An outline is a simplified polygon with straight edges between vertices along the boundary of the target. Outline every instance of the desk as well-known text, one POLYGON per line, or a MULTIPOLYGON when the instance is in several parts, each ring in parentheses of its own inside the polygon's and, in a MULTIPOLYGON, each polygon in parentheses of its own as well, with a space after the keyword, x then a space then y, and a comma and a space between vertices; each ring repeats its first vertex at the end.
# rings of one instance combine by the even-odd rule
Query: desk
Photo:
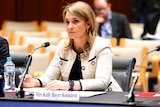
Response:
POLYGON ((160 99, 154 98, 135 98, 136 101, 138 101, 138 103, 131 103, 129 104, 125 102, 127 99, 128 98, 124 96, 129 93, 127 92, 108 92, 108 93, 100 95, 94 96, 87 98, 80 98, 80 101, 73 101, 75 102, 67 101, 52 101, 36 100, 24 98, 0 98, 0 105, 4 107, 10 107, 14 105, 16 105, 16 107, 73 107, 71 106, 78 107, 136 107, 134 106, 141 107, 158 107, 160 106, 159 101, 160 103, 160 99))

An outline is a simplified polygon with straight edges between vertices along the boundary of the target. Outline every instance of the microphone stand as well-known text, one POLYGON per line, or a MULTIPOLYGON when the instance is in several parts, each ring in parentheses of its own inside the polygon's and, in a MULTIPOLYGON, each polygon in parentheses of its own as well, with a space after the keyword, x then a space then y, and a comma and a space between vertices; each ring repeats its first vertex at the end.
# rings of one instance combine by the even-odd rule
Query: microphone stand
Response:
POLYGON ((23 83, 25 76, 26 75, 29 68, 30 64, 32 60, 32 55, 34 52, 36 50, 42 47, 43 46, 39 47, 38 47, 34 49, 30 55, 28 55, 28 59, 26 67, 22 75, 22 77, 20 83, 19 83, 16 95, 17 98, 24 98, 25 94, 25 91, 23 89, 23 83))
MULTIPOLYGON (((25 91, 23 89, 23 83, 24 79, 29 67, 32 60, 32 56, 30 55, 28 55, 28 59, 26 67, 22 75, 22 78, 19 84, 17 94, 16 92, 16 97, 19 98, 24 98, 25 94, 25 91)), ((32 53, 33 53, 33 52, 32 51, 32 53)))
POLYGON ((23 82, 27 72, 29 68, 30 64, 32 60, 32 55, 35 51, 36 50, 43 47, 47 47, 51 44, 48 42, 46 42, 39 47, 35 48, 32 52, 28 57, 28 59, 26 67, 22 75, 22 78, 19 84, 18 89, 16 95, 17 98, 24 98, 25 94, 25 91, 23 89, 23 82))
POLYGON ((135 101, 134 89, 137 82, 138 78, 142 65, 143 62, 146 55, 149 55, 147 54, 151 53, 155 51, 159 51, 160 49, 159 48, 155 48, 157 49, 150 51, 145 54, 144 54, 143 58, 141 62, 141 66, 140 64, 137 74, 134 79, 133 82, 133 83, 129 92, 127 101, 128 103, 132 102, 136 102, 135 101))

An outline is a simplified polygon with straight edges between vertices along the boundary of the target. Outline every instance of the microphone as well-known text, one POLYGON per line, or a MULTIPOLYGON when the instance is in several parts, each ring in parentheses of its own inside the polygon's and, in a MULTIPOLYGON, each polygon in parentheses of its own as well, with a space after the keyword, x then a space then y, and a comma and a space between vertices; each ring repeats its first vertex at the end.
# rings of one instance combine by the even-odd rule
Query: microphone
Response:
POLYGON ((50 43, 48 42, 44 42, 46 43, 43 43, 41 47, 46 47, 50 46, 50 43))
POLYGON ((40 47, 35 48, 32 52, 28 57, 28 61, 27 62, 26 67, 22 75, 22 77, 19 83, 17 90, 16 97, 19 98, 24 98, 25 94, 23 88, 23 82, 26 74, 29 68, 30 64, 32 60, 32 54, 38 49, 43 47, 47 47, 51 45, 50 44, 49 42, 47 42, 43 43, 40 47))
POLYGON ((142 66, 142 64, 144 60, 145 56, 155 51, 160 51, 160 46, 157 46, 155 49, 144 54, 142 59, 141 64, 139 67, 137 74, 134 79, 133 82, 133 83, 129 92, 127 100, 128 104, 130 102, 135 102, 135 100, 134 89, 137 82, 140 71, 140 70, 142 66))
POLYGON ((156 51, 160 51, 160 46, 157 46, 156 49, 156 51))
POLYGON ((148 53, 148 54, 153 52, 156 51, 160 51, 160 46, 157 46, 155 49, 149 52, 148 53))
POLYGON ((46 42, 44 43, 40 46, 34 49, 31 53, 31 56, 33 54, 35 50, 40 49, 38 48, 46 47, 50 46, 50 43, 48 42, 46 42))

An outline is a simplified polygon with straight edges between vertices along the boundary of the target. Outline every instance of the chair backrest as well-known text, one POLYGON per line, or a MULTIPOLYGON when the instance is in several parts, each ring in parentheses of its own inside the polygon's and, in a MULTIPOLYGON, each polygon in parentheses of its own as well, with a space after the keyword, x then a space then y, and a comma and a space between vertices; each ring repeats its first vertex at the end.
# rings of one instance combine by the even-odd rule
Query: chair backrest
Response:
POLYGON ((37 32, 39 31, 25 31, 15 30, 10 34, 9 39, 9 44, 14 45, 22 45, 23 41, 24 41, 24 37, 30 37, 45 38, 49 38, 51 36, 51 32, 45 31, 37 32))
POLYGON ((14 52, 25 53, 29 53, 30 47, 29 45, 9 45, 10 52, 14 52))
MULTIPOLYGON (((118 47, 112 47, 112 52, 113 56, 124 56, 135 57, 136 59, 135 70, 137 70, 137 69, 141 64, 144 54, 148 52, 148 48, 144 47, 137 47, 133 48, 125 47, 124 48, 118 47)), ((148 61, 148 57, 146 55, 144 62, 143 60, 142 67, 143 67, 147 68, 148 64, 147 66, 148 61)))
MULTIPOLYGON (((125 38, 121 38, 120 41, 120 47, 127 47, 131 48, 140 47, 146 47, 150 50, 148 51, 151 51, 157 47, 160 43, 160 40, 138 40, 125 38)), ((154 53, 150 53, 148 56, 148 61, 151 61, 153 55, 157 55, 160 53, 156 52, 152 52, 154 53)))
POLYGON ((1 28, 0 33, 0 35, 5 38, 7 37, 5 33, 6 33, 4 29, 3 31, 1 28))
POLYGON ((46 31, 52 32, 51 33, 51 37, 55 37, 59 38, 58 35, 59 32, 66 32, 66 28, 65 27, 61 27, 55 26, 57 27, 53 26, 49 26, 46 31))
POLYGON ((117 43, 117 38, 113 37, 109 39, 111 40, 110 41, 112 45, 112 47, 116 47, 118 42, 117 43))
POLYGON ((143 90, 147 90, 147 86, 144 81, 145 80, 145 76, 146 70, 148 66, 148 56, 147 56, 143 59, 143 58, 145 54, 146 53, 148 52, 148 48, 144 47, 137 47, 133 48, 125 47, 124 48, 118 47, 112 47, 112 54, 118 56, 125 56, 132 57, 136 58, 136 63, 133 71, 135 72, 132 72, 133 76, 132 74, 133 78, 138 71, 139 71, 139 67, 141 66, 140 73, 136 86, 137 90, 138 89, 142 88, 143 90), (143 60, 143 62, 141 61, 143 60))
POLYGON ((56 37, 60 39, 60 40, 67 37, 68 35, 69 34, 65 31, 57 31, 56 33, 56 37))
POLYGON ((5 34, 7 35, 11 35, 9 34, 14 30, 29 31, 39 31, 39 27, 38 22, 37 20, 33 21, 24 21, 26 22, 22 21, 15 21, 5 20, 2 24, 2 30, 5 30, 5 34))
POLYGON ((56 27, 61 28, 65 28, 65 24, 63 22, 59 22, 49 21, 43 20, 45 21, 41 21, 40 23, 41 31, 45 31, 48 30, 49 27, 53 27, 58 28, 56 27))
MULTIPOLYGON (((29 60, 29 54, 26 53, 25 55, 25 53, 11 52, 10 55, 11 56, 13 61, 15 65, 15 69, 16 75, 15 81, 16 87, 18 87, 19 81, 19 75, 23 73, 26 69, 27 64, 29 60)), ((32 60, 28 63, 31 64, 32 60)), ((25 72, 28 73, 28 71, 25 72)))
MULTIPOLYGON (((159 47, 160 41, 160 40, 138 40, 125 38, 121 38, 120 41, 120 46, 123 47, 128 47, 132 48, 139 47, 147 47, 149 51, 150 51, 154 50, 158 45, 159 47)), ((158 74, 157 69, 160 69, 155 65, 154 61, 156 61, 152 58, 155 56, 159 56, 159 52, 153 52, 147 55, 148 57, 148 65, 149 65, 147 69, 147 71, 153 71, 151 72, 146 72, 145 77, 145 79, 147 80, 143 81, 143 83, 147 81, 148 81, 149 76, 150 77, 152 78, 154 77, 156 78, 158 74)), ((144 90, 146 92, 150 90, 145 90, 144 90)), ((145 89, 149 86, 146 85, 146 88, 145 89)), ((147 84, 149 83, 145 83, 147 84)))
POLYGON ((29 69, 28 74, 32 75, 33 76, 35 72, 44 72, 48 66, 53 57, 52 53, 50 52, 46 52, 48 53, 34 53, 32 56, 32 63, 29 69))
MULTIPOLYGON (((59 39, 57 38, 43 38, 29 37, 24 37, 24 40, 22 44, 24 45, 28 45, 32 46, 33 49, 32 50, 30 50, 31 53, 34 48, 36 48, 40 46, 44 43, 46 42, 50 42, 50 45, 57 45, 59 41, 59 39)), ((38 52, 45 53, 46 51, 46 49, 44 48, 42 48, 38 51, 37 49, 36 53, 40 53, 38 52)))
POLYGON ((137 60, 133 57, 121 56, 113 56, 112 59, 113 66, 112 69, 112 74, 115 79, 121 87, 123 90, 124 91, 129 91, 130 89, 130 83, 131 79, 132 71, 134 68, 136 61, 137 60))
POLYGON ((5 20, 2 24, 2 29, 13 30, 21 30, 25 31, 23 30, 28 31, 38 31, 39 29, 38 21, 25 21, 27 22, 19 21, 15 21, 5 20))
POLYGON ((65 24, 63 22, 59 22, 49 21, 43 20, 45 21, 41 21, 40 23, 41 31, 47 31, 51 32, 51 37, 56 37, 60 39, 64 38, 63 37, 63 35, 61 38, 60 34, 61 35, 59 32, 66 32, 65 24))
POLYGON ((130 23, 130 26, 133 38, 136 39, 141 39, 141 34, 143 33, 143 29, 144 25, 143 23, 130 23))

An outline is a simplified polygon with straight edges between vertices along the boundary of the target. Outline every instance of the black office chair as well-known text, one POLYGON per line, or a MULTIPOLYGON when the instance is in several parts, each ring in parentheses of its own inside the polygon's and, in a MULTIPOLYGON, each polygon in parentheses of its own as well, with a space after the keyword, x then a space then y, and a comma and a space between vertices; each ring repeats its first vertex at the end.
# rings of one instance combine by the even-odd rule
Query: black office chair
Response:
MULTIPOLYGON (((15 73, 16 71, 15 84, 17 88, 19 84, 19 75, 21 75, 24 71, 26 68, 27 63, 29 59, 29 54, 25 53, 27 54, 15 52, 11 52, 10 55, 11 56, 13 61, 15 65, 15 73)), ((29 62, 30 65, 32 60, 29 62)), ((25 72, 28 73, 28 70, 25 72)))
POLYGON ((124 91, 129 91, 130 89, 130 84, 132 73, 132 69, 133 71, 136 61, 136 59, 132 57, 124 56, 113 56, 112 61, 113 65, 112 74, 115 79, 121 87, 123 90, 124 91))

